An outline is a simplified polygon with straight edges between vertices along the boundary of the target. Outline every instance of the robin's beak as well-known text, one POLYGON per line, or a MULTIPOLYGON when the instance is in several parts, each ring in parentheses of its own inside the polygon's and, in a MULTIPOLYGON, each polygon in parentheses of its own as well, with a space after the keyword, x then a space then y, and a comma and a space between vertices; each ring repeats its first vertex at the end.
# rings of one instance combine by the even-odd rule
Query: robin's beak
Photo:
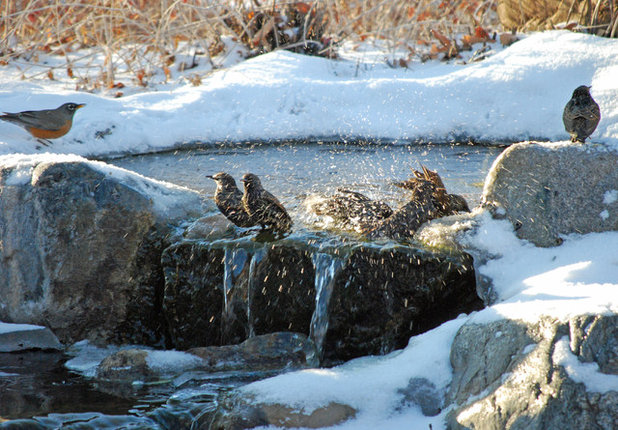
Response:
POLYGON ((86 106, 86 104, 78 104, 76 107, 76 109, 79 109, 86 106))

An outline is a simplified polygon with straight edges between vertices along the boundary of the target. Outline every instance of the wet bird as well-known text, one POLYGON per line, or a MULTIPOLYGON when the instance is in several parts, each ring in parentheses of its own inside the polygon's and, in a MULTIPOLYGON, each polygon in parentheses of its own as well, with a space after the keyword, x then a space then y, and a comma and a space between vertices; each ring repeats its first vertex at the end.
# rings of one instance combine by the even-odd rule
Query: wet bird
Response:
POLYGON ((433 203, 439 210, 438 216, 441 217, 451 215, 457 212, 471 212, 465 198, 459 195, 447 193, 445 186, 441 178, 437 172, 430 170, 421 164, 421 172, 412 168, 413 176, 406 181, 394 183, 398 187, 406 189, 414 190, 424 181, 428 181, 434 184, 434 188, 432 194, 433 203))
POLYGON ((410 239, 421 225, 429 220, 461 212, 469 212, 469 208, 464 198, 458 195, 447 193, 445 186, 438 173, 421 166, 422 171, 412 170, 413 176, 406 181, 394 183, 394 185, 411 191, 412 193, 408 202, 394 211, 385 203, 372 200, 359 193, 339 188, 337 194, 310 204, 310 209, 318 215, 327 215, 333 218, 343 229, 351 229, 364 235, 369 238, 385 237, 397 240, 410 239))
POLYGON ((363 233, 367 238, 374 239, 382 237, 397 240, 411 239, 418 228, 424 223, 433 219, 440 217, 442 212, 440 203, 436 202, 435 197, 437 191, 437 187, 432 181, 424 179, 418 178, 411 187, 412 195, 408 203, 399 208, 389 217, 377 223, 363 233))
POLYGON ((309 207, 316 215, 327 216, 331 218, 342 228, 360 232, 365 230, 375 223, 392 215, 393 211, 386 203, 379 201, 373 200, 360 193, 343 188, 338 188, 336 194, 323 199, 314 200, 310 203, 309 207))
POLYGON ((267 229, 279 233, 284 233, 290 230, 292 226, 292 220, 284 207, 276 197, 262 187, 260 179, 255 174, 247 173, 241 178, 244 185, 244 193, 242 198, 242 202, 246 211, 254 221, 257 224, 261 225, 262 229, 267 229))
POLYGON ((245 209, 242 201, 243 193, 239 190, 233 177, 225 172, 219 172, 214 175, 207 175, 207 177, 212 179, 216 182, 217 186, 214 196, 214 200, 221 213, 227 217, 231 222, 240 227, 251 227, 257 224, 252 219, 245 209))
POLYGON ((584 143, 585 139, 589 137, 595 130, 600 120, 600 108, 590 94, 590 87, 583 85, 575 89, 570 100, 566 105, 563 112, 563 121, 566 131, 571 135, 571 142, 577 142, 584 143))
POLYGON ((73 117, 76 111, 86 104, 66 103, 57 108, 44 110, 32 111, 24 111, 16 113, 7 113, 0 115, 0 119, 17 125, 25 129, 43 145, 47 146, 52 143, 48 139, 55 139, 63 136, 69 132, 72 126, 73 117))

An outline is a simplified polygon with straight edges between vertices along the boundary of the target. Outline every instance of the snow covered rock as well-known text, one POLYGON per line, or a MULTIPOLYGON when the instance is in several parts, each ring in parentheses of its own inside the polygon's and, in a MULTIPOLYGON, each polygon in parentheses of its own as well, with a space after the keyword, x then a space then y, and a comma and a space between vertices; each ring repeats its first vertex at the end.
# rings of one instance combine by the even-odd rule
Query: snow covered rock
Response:
POLYGON ((87 339, 100 341, 129 340, 140 342, 156 342, 156 338, 148 338, 156 329, 157 322, 153 315, 155 286, 151 283, 160 255, 148 248, 162 245, 162 241, 169 232, 168 221, 203 211, 200 195, 190 190, 151 180, 125 170, 74 156, 57 156, 42 154, 35 156, 16 155, 0 157, 0 305, 0 319, 11 322, 24 322, 49 326, 63 342, 87 339))
POLYGON ((504 151, 495 161, 487 177, 483 193, 483 201, 504 210, 520 238, 528 240, 538 246, 548 247, 562 243, 561 236, 573 233, 583 234, 593 232, 614 231, 618 229, 618 152, 599 145, 562 143, 554 144, 526 144, 513 145, 504 151))
POLYGON ((228 371, 245 371, 250 372, 298 369, 317 366, 317 360, 315 346, 307 337, 301 334, 288 332, 280 332, 250 338, 241 344, 216 347, 195 348, 186 352, 133 349, 120 350, 104 358, 98 366, 96 372, 96 379, 110 381, 149 381, 189 371, 219 372, 228 371))
POLYGON ((57 350, 62 350, 63 346, 49 328, 25 324, 11 324, 0 322, 0 352, 14 352, 32 349, 57 350))
POLYGON ((448 429, 474 428, 495 429, 524 428, 534 430, 553 428, 570 429, 611 429, 618 420, 618 375, 615 366, 618 355, 616 329, 618 315, 583 315, 564 322, 546 316, 536 323, 508 320, 501 320, 487 324, 467 324, 462 327, 454 340, 451 352, 453 379, 447 398, 453 408, 448 418, 448 429))

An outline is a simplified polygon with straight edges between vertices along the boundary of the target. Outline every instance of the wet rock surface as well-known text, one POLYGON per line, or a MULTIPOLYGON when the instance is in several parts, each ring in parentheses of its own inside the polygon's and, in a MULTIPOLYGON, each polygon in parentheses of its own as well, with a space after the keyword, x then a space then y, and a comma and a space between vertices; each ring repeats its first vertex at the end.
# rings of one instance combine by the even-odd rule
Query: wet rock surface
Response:
POLYGON ((278 371, 318 366, 317 356, 314 344, 304 335, 290 332, 280 332, 253 337, 237 345, 231 345, 193 348, 184 353, 139 349, 125 349, 112 354, 103 359, 96 369, 96 379, 107 381, 151 381, 192 371, 217 372, 227 372, 232 371, 255 372, 278 371))
POLYGON ((546 247, 559 245, 563 240, 559 236, 574 233, 583 234, 593 232, 614 231, 618 229, 618 153, 597 145, 568 144, 515 144, 504 151, 494 163, 488 175, 482 197, 484 202, 503 208, 507 217, 515 227, 518 236, 540 246, 546 247))
POLYGON ((166 249, 163 260, 166 279, 164 310, 174 344, 181 348, 223 345, 233 340, 242 341, 252 334, 256 335, 280 331, 293 331, 313 336, 319 347, 323 347, 323 357, 326 362, 336 362, 364 355, 382 354, 405 346, 410 336, 428 330, 461 313, 479 309, 483 302, 476 296, 474 271, 471 257, 463 252, 449 253, 435 253, 407 246, 378 247, 359 245, 351 246, 345 254, 326 255, 329 264, 339 266, 326 281, 317 271, 314 260, 317 250, 291 242, 283 241, 262 246, 239 247, 237 242, 221 243, 183 242, 166 249), (321 309, 316 310, 316 295, 319 288, 328 288, 328 298, 321 309), (317 339, 315 322, 321 311, 323 339, 317 339), (322 282, 327 284, 316 288, 322 282))
POLYGON ((356 410, 348 405, 332 402, 327 405, 308 411, 301 410, 277 403, 262 403, 249 397, 244 397, 234 393, 222 397, 216 413, 207 427, 199 427, 205 430, 238 430, 270 425, 287 428, 324 428, 340 424, 356 416, 356 410))
POLYGON ((346 360, 365 355, 383 354, 406 346, 411 335, 424 332, 458 315, 482 308, 482 302, 476 295, 472 257, 464 253, 433 253, 410 247, 392 247, 380 248, 359 246, 351 252, 342 269, 335 276, 328 314, 328 328, 324 342, 324 361, 346 360))
POLYGON ((611 338, 610 344, 615 344, 615 316, 596 315, 576 317, 565 323, 546 317, 535 323, 502 320, 483 325, 466 324, 462 327, 456 337, 451 350, 451 358, 454 374, 447 400, 452 403, 453 409, 448 418, 448 429, 476 428, 497 429, 513 428, 540 429, 554 428, 571 429, 612 429, 618 419, 618 384, 615 390, 597 392, 572 379, 565 368, 554 360, 558 342, 568 341, 570 352, 583 362, 588 361, 580 340, 592 333, 589 350, 606 351, 605 341, 611 338))

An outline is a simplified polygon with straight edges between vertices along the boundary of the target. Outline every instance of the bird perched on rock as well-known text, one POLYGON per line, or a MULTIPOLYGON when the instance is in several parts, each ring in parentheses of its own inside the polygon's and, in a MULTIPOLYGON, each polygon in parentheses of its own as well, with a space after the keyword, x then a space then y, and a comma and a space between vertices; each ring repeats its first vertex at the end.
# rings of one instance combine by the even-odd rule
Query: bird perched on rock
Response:
POLYGON ((243 193, 239 190, 233 177, 225 172, 219 172, 214 175, 207 175, 207 177, 212 179, 216 182, 217 186, 214 196, 214 200, 221 213, 227 217, 231 222, 240 227, 252 227, 256 224, 247 212, 242 202, 243 193))
POLYGON ((585 139, 589 137, 595 130, 600 120, 600 109, 598 105, 589 93, 591 87, 583 85, 575 89, 571 98, 566 105, 563 112, 563 121, 566 131, 571 135, 571 142, 577 142, 584 143, 585 139))
POLYGON ((7 113, 0 115, 0 119, 17 125, 25 129, 42 144, 46 146, 52 143, 47 139, 53 139, 61 137, 68 133, 72 126, 73 117, 76 111, 86 105, 84 104, 66 103, 55 109, 51 109, 34 111, 24 111, 16 113, 7 113))
POLYGON ((308 207, 317 215, 329 216, 344 229, 354 230, 358 232, 364 231, 372 225, 383 219, 388 218, 393 212, 391 208, 384 202, 373 200, 360 193, 343 188, 338 188, 337 193, 330 197, 312 201, 308 207))
POLYGON ((247 173, 241 178, 244 185, 244 193, 242 199, 243 205, 246 211, 255 223, 261 225, 262 229, 266 229, 281 233, 288 232, 291 228, 293 223, 291 218, 284 207, 276 197, 262 187, 260 179, 255 175, 251 173, 247 173))

